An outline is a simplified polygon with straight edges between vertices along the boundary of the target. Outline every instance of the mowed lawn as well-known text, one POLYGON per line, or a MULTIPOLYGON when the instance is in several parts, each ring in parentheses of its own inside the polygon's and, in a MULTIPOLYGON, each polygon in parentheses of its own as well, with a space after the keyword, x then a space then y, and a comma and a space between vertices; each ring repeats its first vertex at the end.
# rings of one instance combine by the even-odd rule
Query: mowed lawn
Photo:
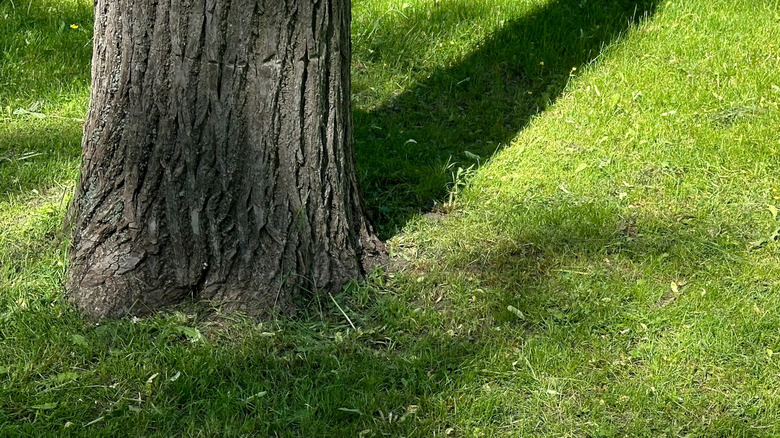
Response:
POLYGON ((370 212, 393 254, 393 264, 334 296, 301 296, 298 316, 262 322, 191 304, 149 318, 90 323, 77 314, 64 298, 67 234, 61 225, 78 170, 81 127, 88 103, 92 16, 90 0, 0 1, 0 436, 523 437, 780 437, 780 3, 776 0, 491 0, 354 0, 353 5, 353 99, 358 167, 370 212))

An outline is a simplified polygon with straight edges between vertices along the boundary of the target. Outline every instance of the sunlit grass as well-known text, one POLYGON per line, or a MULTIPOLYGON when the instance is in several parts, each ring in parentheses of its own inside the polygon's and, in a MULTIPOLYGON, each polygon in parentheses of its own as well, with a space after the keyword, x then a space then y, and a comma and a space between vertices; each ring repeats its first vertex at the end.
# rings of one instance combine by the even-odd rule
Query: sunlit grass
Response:
POLYGON ((77 171, 81 125, 88 97, 91 2, 57 0, 27 2, 0 0, 0 355, 0 436, 267 436, 620 437, 624 436, 755 437, 780 435, 780 315, 780 108, 780 4, 776 1, 670 2, 586 1, 407 1, 367 0, 355 1, 353 79, 358 168, 370 209, 396 257, 395 267, 331 298, 301 300, 299 316, 263 322, 184 307, 147 319, 88 324, 66 303, 61 285, 65 274, 63 216, 77 171))

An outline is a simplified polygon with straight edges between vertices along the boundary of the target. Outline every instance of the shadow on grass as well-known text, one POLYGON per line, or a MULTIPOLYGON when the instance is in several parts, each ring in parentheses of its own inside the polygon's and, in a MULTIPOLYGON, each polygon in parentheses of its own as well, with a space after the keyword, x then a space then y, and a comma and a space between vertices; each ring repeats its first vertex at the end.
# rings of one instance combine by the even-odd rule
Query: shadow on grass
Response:
POLYGON ((76 173, 76 164, 80 154, 81 127, 79 99, 84 99, 90 78, 92 3, 84 0, 57 1, 53 0, 23 2, 6 0, 0 2, 0 154, 0 200, 27 193, 46 190, 54 185, 71 182, 76 173))
MULTIPOLYGON (((496 31, 472 53, 453 66, 437 70, 426 80, 415 85, 383 106, 369 112, 354 112, 356 157, 368 206, 383 237, 392 236, 412 215, 433 208, 435 201, 443 199, 452 178, 448 164, 452 161, 464 167, 489 158, 498 148, 507 143, 535 116, 555 101, 571 78, 599 56, 604 47, 619 39, 626 31, 655 12, 659 0, 617 1, 558 0, 549 3, 530 14, 508 23, 496 31)), ((396 30, 403 33, 415 27, 414 20, 431 20, 431 17, 410 15, 409 26, 396 30)))
MULTIPOLYGON (((490 254, 468 252, 466 239, 446 260, 446 275, 463 274, 462 278, 440 278, 400 285, 410 295, 366 294, 353 290, 336 298, 352 318, 348 325, 337 307, 324 303, 327 318, 302 318, 261 333, 254 325, 246 330, 253 336, 202 346, 184 336, 179 322, 114 322, 100 328, 78 328, 75 320, 50 334, 63 355, 80 374, 72 382, 43 369, 38 385, 22 397, 16 389, 0 413, 21 434, 60 429, 66 421, 91 427, 83 433, 213 436, 267 435, 275 436, 458 436, 459 431, 513 425, 507 434, 531 436, 540 429, 559 436, 585 419, 603 426, 591 436, 683 434, 700 427, 676 402, 631 392, 634 405, 626 405, 603 388, 624 385, 623 389, 640 386, 651 358, 643 349, 642 333, 626 332, 619 342, 609 342, 631 323, 641 322, 672 279, 684 278, 700 268, 682 260, 706 261, 715 266, 731 263, 729 243, 706 238, 705 227, 667 226, 663 219, 639 218, 624 227, 619 208, 562 202, 513 213, 513 229, 531 230, 507 240, 490 254), (570 408, 552 421, 524 403, 546 404, 550 395, 549 409, 570 408), (658 286, 651 289, 631 286, 654 269, 658 286), (556 387, 551 371, 563 376, 577 376, 556 387), (524 312, 523 320, 506 310, 509 304, 524 312), (588 266, 588 276, 573 271, 570 265, 588 266), (578 399, 557 396, 573 387, 578 399), (85 338, 74 343, 70 330, 85 338), (79 399, 97 401, 86 408, 79 399), (520 416, 528 424, 512 423, 520 416), (117 369, 131 376, 114 376, 117 369)), ((470 164, 466 151, 487 159, 499 145, 509 142, 530 120, 558 97, 575 68, 581 69, 633 24, 654 12, 655 2, 561 0, 506 25, 456 66, 441 70, 384 106, 368 113, 356 112, 356 150, 368 201, 386 236, 445 194, 448 158, 470 164)), ((723 409, 723 430, 734 432, 741 421, 728 412, 726 402, 704 397, 685 406, 691 410, 723 409)), ((7 339, 23 339, 39 320, 33 311, 15 320, 20 328, 6 328, 7 339)), ((46 356, 29 358, 31 375, 46 356)), ((703 432, 716 433, 717 424, 703 432)))
MULTIPOLYGON (((325 314, 258 325, 247 321, 214 330, 215 343, 193 342, 192 322, 182 315, 80 328, 74 313, 67 313, 60 329, 43 328, 39 336, 51 336, 51 353, 27 338, 43 313, 58 311, 45 305, 16 316, 2 334, 15 342, 14 347, 42 356, 27 358, 32 364, 45 363, 44 357, 63 357, 79 374, 63 384, 61 375, 36 364, 24 372, 41 375, 34 388, 0 390, 7 403, 0 412, 10 431, 32 435, 43 430, 59 430, 66 420, 80 426, 101 417, 89 430, 94 436, 124 433, 153 436, 278 436, 282 437, 405 436, 494 436, 561 436, 576 429, 580 436, 750 436, 750 417, 729 409, 735 401, 687 383, 701 377, 686 365, 702 353, 674 345, 675 326, 685 323, 691 308, 662 300, 671 280, 687 279, 697 288, 695 273, 703 263, 716 268, 742 265, 724 254, 738 252, 730 241, 704 237, 699 232, 708 225, 669 225, 662 218, 636 218, 629 233, 617 226, 623 219, 617 206, 585 204, 562 198, 551 204, 506 213, 514 218, 510 232, 525 234, 506 236, 488 253, 468 248, 479 236, 464 239, 441 260, 448 267, 424 273, 441 276, 418 282, 413 274, 382 293, 383 285, 352 289, 335 297, 340 309, 328 300, 308 306, 325 314), (675 368, 660 360, 662 354, 677 354, 675 368), (522 311, 522 317, 506 310, 509 304, 522 311), (45 412, 29 406, 55 406, 45 412), (84 337, 76 345, 73 334, 84 337)), ((708 345, 710 355, 759 355, 767 345, 734 345, 708 345)), ((729 317, 710 310, 696 318, 706 327, 708 318, 729 317)), ((772 401, 756 401, 756 409, 768 409, 772 401)), ((15 374, 17 365, 12 362, 5 365, 15 374)), ((771 320, 761 330, 772 330, 771 320)))
POLYGON ((24 196, 34 190, 43 191, 57 185, 68 184, 76 177, 82 131, 79 122, 52 119, 39 121, 9 124, 8 130, 0 128, 0 201, 18 195, 24 196))

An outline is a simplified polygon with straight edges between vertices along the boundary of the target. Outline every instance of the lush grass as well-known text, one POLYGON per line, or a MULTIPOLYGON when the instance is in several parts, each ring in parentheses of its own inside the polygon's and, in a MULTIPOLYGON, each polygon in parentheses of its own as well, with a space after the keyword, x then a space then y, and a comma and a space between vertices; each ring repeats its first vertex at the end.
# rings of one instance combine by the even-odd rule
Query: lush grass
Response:
POLYGON ((389 4, 385 1, 358 2, 356 6, 354 76, 356 141, 358 160, 362 165, 364 189, 383 235, 388 237, 396 233, 411 216, 433 207, 435 201, 444 198, 455 162, 464 167, 483 162, 513 138, 532 118, 554 102, 572 77, 636 23, 654 12, 655 2, 651 0, 638 1, 584 2, 569 0, 551 2, 523 1, 464 0, 441 2, 424 1, 389 4))
POLYGON ((780 216, 780 4, 776 1, 733 0, 644 3, 586 0, 356 1, 353 35, 356 142, 362 180, 372 212, 404 269, 381 274, 334 297, 358 330, 353 329, 329 296, 302 303, 299 317, 263 323, 186 308, 149 319, 88 324, 64 302, 61 285, 65 267, 60 226, 67 196, 76 173, 80 127, 88 94, 90 3, 82 0, 0 1, 0 376, 0 436, 463 436, 624 436, 755 437, 780 435, 780 216), (434 207, 438 214, 419 216, 434 207))
POLYGON ((0 2, 0 167, 0 191, 6 200, 8 195, 28 197, 30 190, 50 189, 54 186, 70 185, 76 172, 82 123, 88 98, 92 11, 89 3, 75 0, 28 2, 4 0, 0 2))

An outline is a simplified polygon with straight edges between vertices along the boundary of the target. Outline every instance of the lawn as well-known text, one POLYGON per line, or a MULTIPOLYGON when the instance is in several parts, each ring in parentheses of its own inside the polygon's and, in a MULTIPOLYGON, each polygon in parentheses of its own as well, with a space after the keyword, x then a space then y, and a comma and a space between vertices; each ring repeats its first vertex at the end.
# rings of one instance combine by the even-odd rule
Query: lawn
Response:
POLYGON ((78 170, 80 136, 89 96, 91 0, 0 0, 0 436, 37 436, 520 437, 780 437, 780 15, 778 0, 405 0, 354 0, 353 98, 358 169, 371 215, 394 255, 393 265, 331 297, 300 297, 298 315, 263 322, 188 305, 149 318, 89 323, 63 297, 67 239, 61 224, 78 170))

